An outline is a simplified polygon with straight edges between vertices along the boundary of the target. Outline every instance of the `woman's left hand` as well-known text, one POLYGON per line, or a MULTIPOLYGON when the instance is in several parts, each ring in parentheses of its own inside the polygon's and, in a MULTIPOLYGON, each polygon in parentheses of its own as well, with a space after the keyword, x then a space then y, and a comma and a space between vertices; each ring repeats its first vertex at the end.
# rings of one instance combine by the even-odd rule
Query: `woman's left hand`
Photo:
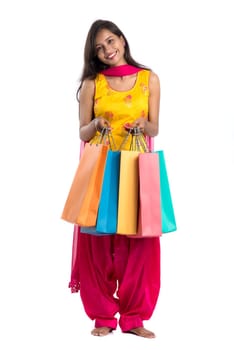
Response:
POLYGON ((147 121, 145 118, 141 117, 137 119, 136 119, 132 125, 134 127, 135 127, 139 128, 142 133, 144 133, 146 127, 147 121))

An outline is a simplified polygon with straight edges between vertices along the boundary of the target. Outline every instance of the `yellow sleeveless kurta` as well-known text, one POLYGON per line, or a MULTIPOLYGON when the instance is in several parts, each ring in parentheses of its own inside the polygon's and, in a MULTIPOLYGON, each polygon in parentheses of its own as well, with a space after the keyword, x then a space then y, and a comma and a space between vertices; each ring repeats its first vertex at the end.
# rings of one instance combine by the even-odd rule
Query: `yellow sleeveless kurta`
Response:
MULTIPOLYGON (((127 123, 132 123, 137 119, 141 117, 148 119, 148 109, 149 87, 149 79, 150 71, 146 70, 142 70, 137 73, 136 81, 132 89, 125 91, 116 91, 109 86, 108 82, 103 74, 98 74, 95 80, 94 113, 95 117, 102 117, 109 121, 112 128, 112 133, 117 149, 119 148, 124 138, 128 134, 123 125, 127 123)), ((130 138, 124 145, 123 149, 129 149, 130 143, 130 138)))

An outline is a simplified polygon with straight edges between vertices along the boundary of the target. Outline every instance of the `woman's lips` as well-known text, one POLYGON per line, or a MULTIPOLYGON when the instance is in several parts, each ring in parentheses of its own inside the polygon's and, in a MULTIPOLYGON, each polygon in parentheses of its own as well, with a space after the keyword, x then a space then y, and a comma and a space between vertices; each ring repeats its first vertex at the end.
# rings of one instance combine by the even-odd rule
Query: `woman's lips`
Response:
POLYGON ((117 52, 113 52, 115 53, 110 54, 104 58, 107 59, 109 59, 107 60, 112 59, 116 56, 117 52))

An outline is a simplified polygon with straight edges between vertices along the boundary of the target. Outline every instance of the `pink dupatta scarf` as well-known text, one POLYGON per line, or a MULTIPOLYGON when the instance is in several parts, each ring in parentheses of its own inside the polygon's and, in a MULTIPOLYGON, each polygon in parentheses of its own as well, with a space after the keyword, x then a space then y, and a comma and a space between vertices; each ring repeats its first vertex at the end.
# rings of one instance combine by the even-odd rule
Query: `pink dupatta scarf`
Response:
MULTIPOLYGON (((71 293, 77 293, 80 289, 79 266, 80 262, 79 255, 79 244, 80 228, 78 225, 74 225, 73 234, 72 254, 71 269, 71 275, 70 279, 69 286, 71 293)), ((126 64, 121 66, 111 67, 100 72, 106 76, 124 76, 134 74, 142 69, 140 68, 126 64)), ((154 151, 154 139, 146 135, 146 140, 148 144, 149 150, 154 151)), ((82 140, 80 143, 80 157, 81 157, 85 144, 82 140)))
POLYGON ((110 67, 100 72, 106 76, 115 76, 115 77, 119 76, 123 76, 130 75, 134 74, 138 72, 143 69, 131 65, 125 64, 124 65, 112 67, 110 67))

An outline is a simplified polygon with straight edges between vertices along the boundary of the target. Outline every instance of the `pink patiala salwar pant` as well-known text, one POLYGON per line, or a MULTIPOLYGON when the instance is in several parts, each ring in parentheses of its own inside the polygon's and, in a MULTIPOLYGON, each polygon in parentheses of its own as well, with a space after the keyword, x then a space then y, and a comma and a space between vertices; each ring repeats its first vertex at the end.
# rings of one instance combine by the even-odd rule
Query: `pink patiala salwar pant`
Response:
POLYGON ((80 294, 84 309, 89 318, 95 321, 95 327, 109 327, 113 329, 117 328, 118 320, 116 316, 119 314, 119 325, 122 331, 126 332, 134 328, 143 327, 143 320, 148 320, 152 315, 158 299, 160 288, 160 237, 146 238, 130 238, 124 235, 116 235, 97 236, 78 232, 80 228, 75 226, 73 245, 73 252, 71 281, 69 285, 73 292, 80 290, 80 294), (76 285, 77 290, 73 289, 76 285))

